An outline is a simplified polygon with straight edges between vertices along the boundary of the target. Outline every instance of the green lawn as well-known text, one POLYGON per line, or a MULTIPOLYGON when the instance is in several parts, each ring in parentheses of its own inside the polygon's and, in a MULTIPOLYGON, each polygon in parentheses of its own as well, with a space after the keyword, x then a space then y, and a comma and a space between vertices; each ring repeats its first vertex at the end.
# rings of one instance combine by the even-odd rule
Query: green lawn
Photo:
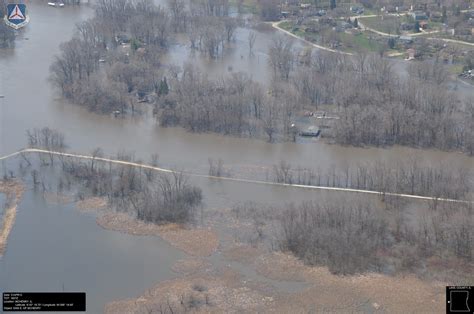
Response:
POLYGON ((387 16, 383 18, 378 16, 379 17, 371 17, 360 19, 360 22, 366 26, 381 32, 392 34, 397 34, 399 31, 400 25, 403 21, 402 22, 403 17, 387 16))
POLYGON ((452 64, 451 66, 450 64, 448 68, 450 73, 453 74, 457 75, 461 73, 462 73, 463 69, 463 65, 461 64, 452 64))
POLYGON ((366 51, 371 52, 376 52, 380 50, 381 46, 375 39, 371 39, 364 33, 354 35, 345 33, 340 33, 341 39, 346 45, 350 45, 347 50, 354 52, 366 51))
MULTIPOLYGON (((341 50, 349 52, 378 52, 388 43, 375 39, 379 36, 373 34, 369 32, 364 32, 357 34, 351 34, 343 32, 337 34, 337 38, 343 45, 341 50)), ((303 30, 305 26, 300 27, 296 27, 293 21, 283 21, 278 25, 283 29, 312 42, 318 44, 324 45, 320 40, 320 34, 316 33, 307 33, 303 30)), ((386 47, 389 52, 399 52, 397 49, 390 50, 386 47)))
POLYGON ((278 24, 278 26, 288 31, 292 31, 294 23, 290 21, 283 21, 278 24))

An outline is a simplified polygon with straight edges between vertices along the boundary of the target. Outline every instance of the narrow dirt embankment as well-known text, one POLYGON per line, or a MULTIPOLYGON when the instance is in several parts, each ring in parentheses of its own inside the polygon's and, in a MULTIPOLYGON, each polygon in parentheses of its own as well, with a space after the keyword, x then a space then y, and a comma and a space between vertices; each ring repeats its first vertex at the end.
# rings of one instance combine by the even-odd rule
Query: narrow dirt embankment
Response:
POLYGON ((6 198, 6 207, 4 212, 2 221, 0 221, 0 257, 3 255, 6 249, 7 243, 8 238, 15 222, 16 215, 17 211, 17 207, 21 199, 24 192, 24 185, 20 181, 14 180, 8 180, 6 181, 0 181, 0 193, 5 194, 6 198))
MULTIPOLYGON (((389 196, 393 196, 410 199, 414 199, 428 201, 448 202, 453 203, 470 204, 474 204, 474 201, 419 195, 386 192, 380 191, 349 188, 335 187, 311 185, 295 184, 273 182, 240 178, 228 177, 223 177, 187 172, 182 172, 191 177, 206 178, 213 180, 225 181, 252 184, 286 187, 290 188, 307 189, 340 192, 358 194, 366 194, 377 195, 382 197, 389 196)), ((0 160, 3 160, 27 153, 31 153, 48 154, 52 156, 57 156, 90 160, 128 166, 137 167, 143 169, 147 169, 163 173, 181 173, 181 171, 177 171, 159 167, 148 165, 141 163, 120 160, 108 158, 96 157, 88 155, 69 153, 32 148, 27 148, 11 154, 1 157, 0 160)))
POLYGON ((98 214, 96 222, 99 226, 107 230, 115 231, 138 236, 155 236, 160 237, 175 247, 194 257, 206 257, 211 255, 216 251, 219 244, 219 240, 217 234, 209 228, 197 227, 191 227, 173 223, 159 224, 148 223, 137 219, 126 213, 117 212, 109 209, 108 203, 106 197, 91 197, 75 201, 73 197, 69 195, 57 194, 51 194, 44 198, 50 203, 61 203, 62 200, 67 200, 66 204, 74 201, 76 209, 82 212, 94 212, 98 214))
POLYGON ((219 244, 219 240, 215 232, 209 229, 203 228, 188 228, 174 223, 158 225, 137 220, 127 214, 119 213, 109 212, 97 218, 97 224, 105 229, 112 230, 134 235, 140 235, 144 236, 148 235, 161 237, 175 247, 190 255, 200 257, 209 256, 215 252, 219 244))

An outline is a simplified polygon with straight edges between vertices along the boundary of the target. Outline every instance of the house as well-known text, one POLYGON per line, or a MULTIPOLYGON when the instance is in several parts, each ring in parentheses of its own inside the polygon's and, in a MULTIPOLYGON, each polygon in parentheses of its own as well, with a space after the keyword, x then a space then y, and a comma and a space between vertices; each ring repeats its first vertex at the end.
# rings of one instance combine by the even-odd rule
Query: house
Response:
POLYGON ((413 30, 414 28, 414 24, 412 23, 401 23, 400 28, 401 30, 406 31, 413 30))
POLYGON ((318 11, 317 14, 319 16, 325 16, 327 13, 327 11, 323 9, 322 9, 318 11))
POLYGON ((300 6, 301 9, 309 9, 311 6, 311 4, 309 3, 301 3, 300 6))
POLYGON ((115 36, 115 40, 118 44, 122 45, 120 44, 125 44, 130 43, 130 40, 127 35, 121 34, 115 36))
POLYGON ((349 29, 353 28, 353 24, 348 22, 342 22, 341 25, 342 28, 345 29, 349 29))
POLYGON ((434 22, 442 22, 443 18, 443 16, 441 12, 432 12, 430 15, 430 20, 434 22))
POLYGON ((422 10, 426 11, 428 7, 428 4, 426 3, 417 3, 412 6, 412 10, 417 11, 424 11, 422 10))
POLYGON ((337 23, 332 17, 323 17, 319 19, 319 20, 320 25, 328 25, 334 27, 338 24, 337 23))
POLYGON ((393 5, 389 5, 385 8, 385 12, 388 13, 396 13, 398 8, 399 7, 397 7, 393 5))
POLYGON ((319 32, 319 28, 316 26, 311 26, 307 27, 304 29, 305 33, 317 33, 319 32))
POLYGON ((425 30, 429 28, 428 22, 426 21, 420 21, 419 23, 420 29, 421 29, 425 30))
POLYGON ((350 8, 353 14, 354 13, 360 15, 364 13, 364 9, 363 7, 355 6, 350 8))
POLYGON ((407 49, 406 58, 406 60, 414 60, 415 58, 416 53, 415 49, 411 48, 409 49, 407 49))
POLYGON ((413 38, 410 36, 400 36, 399 39, 402 43, 406 44, 410 44, 413 43, 413 38))
POLYGON ((415 11, 411 13, 411 15, 415 21, 429 20, 428 19, 428 17, 426 13, 422 11, 415 11))

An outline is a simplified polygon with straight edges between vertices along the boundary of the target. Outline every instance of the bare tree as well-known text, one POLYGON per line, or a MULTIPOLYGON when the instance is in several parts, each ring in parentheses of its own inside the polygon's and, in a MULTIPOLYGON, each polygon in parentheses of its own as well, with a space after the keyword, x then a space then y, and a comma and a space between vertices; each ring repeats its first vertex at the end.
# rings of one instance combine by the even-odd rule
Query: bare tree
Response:
POLYGON ((256 33, 252 31, 249 31, 247 40, 248 38, 249 55, 253 55, 253 50, 256 38, 256 33))
POLYGON ((293 62, 294 56, 292 51, 292 47, 293 43, 291 39, 282 36, 278 36, 273 38, 272 43, 269 50, 269 62, 274 74, 274 78, 285 80, 289 80, 290 73, 293 67, 293 62))

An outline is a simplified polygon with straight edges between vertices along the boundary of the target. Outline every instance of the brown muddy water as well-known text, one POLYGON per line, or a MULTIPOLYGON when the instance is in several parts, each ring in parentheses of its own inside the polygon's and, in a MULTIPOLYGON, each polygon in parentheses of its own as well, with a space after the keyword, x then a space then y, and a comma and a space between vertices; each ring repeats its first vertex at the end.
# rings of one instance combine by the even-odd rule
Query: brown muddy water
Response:
MULTIPOLYGON (((369 162, 380 159, 397 162, 413 157, 419 157, 431 163, 447 162, 474 167, 474 159, 455 153, 445 153, 396 147, 388 149, 342 147, 315 141, 304 143, 283 143, 269 144, 264 141, 229 137, 211 134, 192 134, 178 128, 161 129, 150 115, 120 119, 93 114, 61 100, 47 81, 49 67, 61 44, 73 35, 74 24, 92 16, 93 10, 86 6, 55 9, 31 0, 29 5, 30 23, 21 33, 14 50, 0 50, 0 95, 5 95, 0 100, 0 156, 25 147, 25 130, 37 127, 49 126, 64 133, 72 151, 88 153, 100 145, 109 156, 121 149, 135 152, 136 159, 148 160, 151 153, 158 153, 161 165, 186 170, 199 169, 205 171, 209 157, 223 159, 226 165, 245 166, 270 166, 284 159, 297 166, 317 168, 359 162, 369 162)), ((89 313, 101 312, 104 304, 115 299, 137 296, 155 283, 176 276, 170 271, 171 264, 185 255, 157 237, 138 237, 104 230, 96 225, 94 215, 77 213, 70 205, 49 205, 36 192, 28 190, 20 204, 15 225, 10 235, 7 250, 0 262, 0 291, 87 291, 89 313)), ((236 43, 230 47, 223 58, 213 61, 189 51, 183 39, 174 45, 165 60, 179 65, 188 61, 198 65, 211 76, 216 77, 232 72, 245 71, 256 80, 265 83, 270 76, 267 64, 267 51, 271 36, 281 36, 271 31, 258 33, 254 56, 249 57, 246 40, 249 30, 238 29, 236 43)), ((196 181, 203 189, 205 206, 213 208, 229 207, 234 203, 252 201, 278 204, 319 198, 321 194, 311 191, 210 181, 205 178, 196 181)), ((459 90, 467 95, 474 94, 471 88, 459 86, 459 90)), ((288 283, 287 289, 297 289, 297 284, 288 283)), ((250 271, 240 269, 249 276, 256 276, 250 271)), ((213 257, 216 263, 222 263, 218 257, 213 257)))

